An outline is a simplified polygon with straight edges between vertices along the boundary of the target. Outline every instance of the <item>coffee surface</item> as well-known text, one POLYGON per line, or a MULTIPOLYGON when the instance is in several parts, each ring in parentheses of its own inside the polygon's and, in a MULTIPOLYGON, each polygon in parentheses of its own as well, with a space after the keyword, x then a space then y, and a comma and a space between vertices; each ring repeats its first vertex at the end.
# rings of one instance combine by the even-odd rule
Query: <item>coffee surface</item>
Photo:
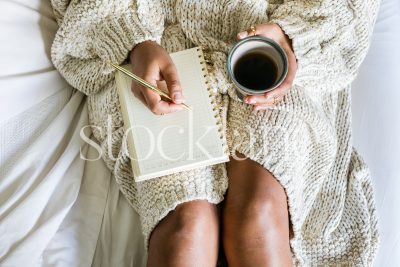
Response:
POLYGON ((277 67, 275 63, 268 55, 261 53, 249 53, 239 58, 234 67, 234 74, 236 81, 245 87, 254 90, 264 90, 270 88, 276 81, 278 72, 277 67))

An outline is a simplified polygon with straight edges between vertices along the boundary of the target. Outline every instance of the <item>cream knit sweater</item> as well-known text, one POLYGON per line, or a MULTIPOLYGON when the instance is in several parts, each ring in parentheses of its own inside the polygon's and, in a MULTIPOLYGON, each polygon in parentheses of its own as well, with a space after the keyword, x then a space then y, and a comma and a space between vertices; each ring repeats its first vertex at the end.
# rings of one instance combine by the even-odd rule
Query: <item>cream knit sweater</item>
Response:
POLYGON ((114 72, 105 62, 110 61, 120 63, 126 60, 131 49, 143 40, 157 40, 169 53, 199 45, 206 51, 206 57, 214 63, 209 68, 212 89, 215 93, 231 150, 235 149, 261 164, 275 175, 286 190, 294 236, 291 241, 294 263, 301 266, 366 266, 371 265, 378 243, 377 222, 370 176, 365 164, 351 145, 350 112, 350 85, 367 51, 378 7, 378 0, 295 0, 291 1, 241 0, 219 1, 195 0, 117 0, 105 1, 51 0, 60 26, 52 48, 52 58, 56 67, 71 85, 88 95, 90 119, 96 137, 104 149, 103 158, 113 171, 122 191, 140 215, 146 242, 157 223, 180 203, 194 199, 206 199, 214 204, 222 201, 228 184, 224 164, 137 183, 133 182, 129 161, 120 151, 123 126, 115 89, 114 72), (237 101, 232 84, 228 79, 225 67, 227 52, 235 40, 236 34, 252 25, 270 21, 278 23, 292 40, 294 51, 298 61, 298 69, 292 90, 277 107, 264 111, 252 111, 251 107, 237 101), (109 135, 106 130, 109 121, 114 128, 109 135), (112 151, 106 150, 106 143, 112 141, 112 151))

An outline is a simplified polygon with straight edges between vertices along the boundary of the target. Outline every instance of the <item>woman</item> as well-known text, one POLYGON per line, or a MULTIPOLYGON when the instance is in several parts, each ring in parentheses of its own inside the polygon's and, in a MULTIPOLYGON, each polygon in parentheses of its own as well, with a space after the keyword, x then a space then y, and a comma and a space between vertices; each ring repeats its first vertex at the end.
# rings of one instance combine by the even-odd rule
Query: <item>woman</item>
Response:
POLYGON ((371 264, 377 245, 377 230, 370 178, 366 166, 351 146, 349 87, 366 53, 378 6, 377 0, 319 0, 315 1, 297 0, 287 2, 256 0, 210 1, 166 0, 162 1, 116 0, 105 3, 96 1, 52 1, 60 27, 52 48, 52 57, 55 65, 68 82, 88 96, 90 119, 96 137, 105 149, 107 140, 112 140, 112 151, 104 149, 103 157, 113 171, 122 191, 141 217, 143 231, 149 253, 148 266, 216 266, 220 233, 229 266, 354 265, 363 266, 371 264), (123 129, 118 100, 115 90, 114 71, 107 65, 107 61, 122 63, 129 57, 135 73, 154 84, 156 80, 165 79, 174 104, 161 101, 159 96, 136 84, 132 84, 132 92, 156 114, 160 115, 180 109, 184 96, 175 67, 167 53, 201 45, 212 64, 208 69, 222 118, 225 123, 232 158, 226 169, 222 164, 167 176, 139 183, 133 182, 128 158, 120 151, 123 129), (250 34, 262 35, 277 40, 288 54, 290 68, 288 76, 280 88, 262 96, 247 97, 244 103, 239 102, 225 71, 226 54, 236 38, 244 38, 250 34), (109 114, 116 129, 108 137, 104 132, 109 114), (217 205, 224 200, 221 214, 217 205), (289 224, 293 232, 290 238, 289 224))

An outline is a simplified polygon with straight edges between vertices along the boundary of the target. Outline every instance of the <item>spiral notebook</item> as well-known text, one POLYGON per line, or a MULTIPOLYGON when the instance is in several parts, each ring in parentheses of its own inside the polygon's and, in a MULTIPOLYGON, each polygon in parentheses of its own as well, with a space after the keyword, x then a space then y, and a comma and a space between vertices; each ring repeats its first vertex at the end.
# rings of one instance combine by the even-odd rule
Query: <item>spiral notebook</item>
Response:
MULTIPOLYGON (((192 111, 184 109, 171 114, 155 115, 138 99, 131 93, 131 79, 122 73, 116 72, 116 78, 117 86, 124 123, 127 147, 131 161, 134 177, 137 182, 183 171, 207 166, 228 161, 229 157, 222 127, 217 115, 208 85, 205 61, 200 47, 190 49, 171 54, 171 57, 177 68, 186 104, 191 107, 192 111)), ((165 85, 159 84, 158 87, 162 89, 165 85)), ((123 67, 130 69, 129 64, 123 67)))

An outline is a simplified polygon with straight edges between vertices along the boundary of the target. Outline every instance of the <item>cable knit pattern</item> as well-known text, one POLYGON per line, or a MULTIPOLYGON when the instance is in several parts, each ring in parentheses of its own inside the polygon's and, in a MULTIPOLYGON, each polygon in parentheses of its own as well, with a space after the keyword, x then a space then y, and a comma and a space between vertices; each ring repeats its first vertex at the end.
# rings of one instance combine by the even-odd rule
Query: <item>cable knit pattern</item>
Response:
POLYGON ((107 66, 106 61, 124 62, 135 45, 145 40, 157 40, 169 53, 200 45, 205 52, 206 59, 214 64, 208 66, 209 78, 226 132, 227 140, 231 151, 237 150, 259 163, 274 174, 286 190, 294 236, 290 239, 294 263, 298 266, 371 266, 378 244, 377 222, 369 171, 351 144, 350 86, 367 51, 378 7, 378 0, 296 0, 290 1, 242 0, 220 1, 190 0, 139 0, 85 1, 51 0, 60 26, 52 48, 52 58, 55 65, 68 82, 88 96, 90 122, 95 136, 99 141, 104 152, 102 156, 113 173, 123 193, 139 213, 146 242, 157 223, 180 203, 196 199, 205 199, 212 203, 222 202, 228 183, 225 167, 221 164, 134 184, 129 160, 121 149, 123 125, 114 79, 114 70, 107 66), (270 21, 277 23, 292 40, 299 68, 292 88, 279 105, 265 111, 253 111, 251 107, 238 101, 225 68, 227 53, 235 40, 236 34, 252 25, 270 21), (107 143, 112 143, 111 149, 107 149, 107 143), (107 131, 107 125, 113 130, 107 131))

